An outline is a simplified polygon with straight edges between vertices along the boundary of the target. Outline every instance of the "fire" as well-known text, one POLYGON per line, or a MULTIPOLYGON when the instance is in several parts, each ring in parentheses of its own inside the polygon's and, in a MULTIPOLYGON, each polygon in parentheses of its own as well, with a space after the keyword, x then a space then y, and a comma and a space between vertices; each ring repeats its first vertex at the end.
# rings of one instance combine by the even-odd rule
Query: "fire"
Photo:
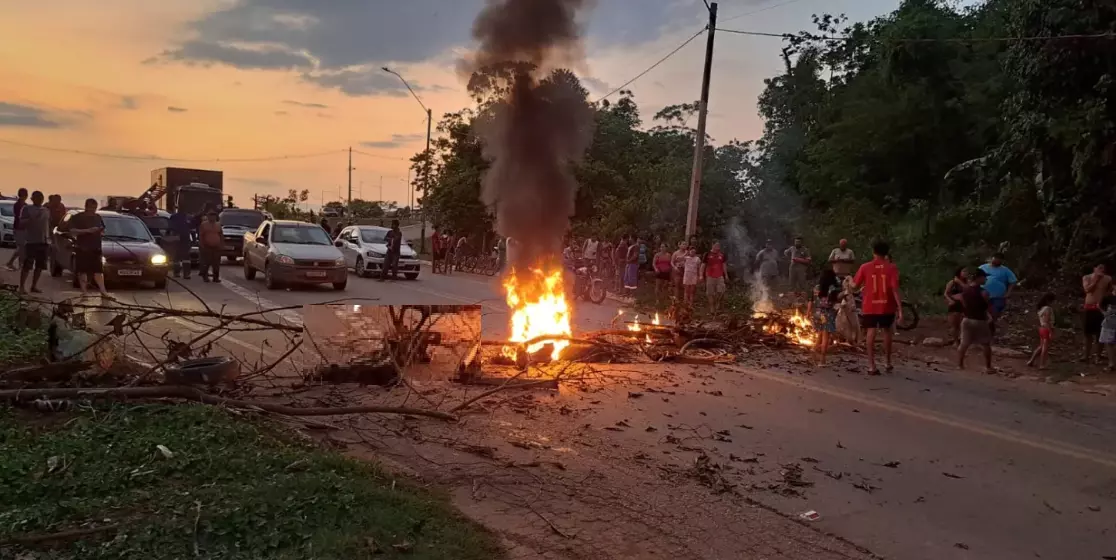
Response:
MULTIPOLYGON (((764 331, 770 334, 780 334, 795 343, 802 346, 811 347, 816 344, 816 331, 811 320, 796 310, 794 314, 784 320, 769 321, 764 327, 764 331)), ((759 319, 766 319, 772 316, 766 313, 755 313, 752 318, 759 319)))
MULTIPOLYGON (((540 269, 532 269, 526 278, 520 278, 513 269, 507 276, 503 284, 506 292, 506 301, 511 312, 509 341, 514 342, 524 342, 546 336, 568 337, 572 335, 570 311, 564 292, 563 273, 558 269, 548 273, 540 269)), ((562 350, 568 346, 569 342, 565 340, 540 341, 529 345, 526 350, 530 353, 536 352, 549 343, 553 345, 551 360, 558 360, 562 350)), ((503 352, 506 356, 510 351, 514 357, 514 351, 506 346, 503 352)))

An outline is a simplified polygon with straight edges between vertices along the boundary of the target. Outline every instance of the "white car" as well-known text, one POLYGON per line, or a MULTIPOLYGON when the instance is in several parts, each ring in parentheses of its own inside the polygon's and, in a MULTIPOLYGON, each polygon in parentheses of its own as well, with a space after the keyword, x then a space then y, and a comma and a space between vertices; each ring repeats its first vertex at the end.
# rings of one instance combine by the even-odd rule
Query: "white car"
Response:
MULTIPOLYGON (((373 226, 351 226, 342 230, 336 240, 345 258, 347 266, 364 278, 381 272, 387 251, 386 238, 389 228, 373 226)), ((417 253, 404 241, 401 246, 398 271, 410 280, 418 279, 420 266, 417 253)))
POLYGON ((0 237, 0 246, 15 246, 14 227, 14 208, 15 200, 0 200, 0 237))

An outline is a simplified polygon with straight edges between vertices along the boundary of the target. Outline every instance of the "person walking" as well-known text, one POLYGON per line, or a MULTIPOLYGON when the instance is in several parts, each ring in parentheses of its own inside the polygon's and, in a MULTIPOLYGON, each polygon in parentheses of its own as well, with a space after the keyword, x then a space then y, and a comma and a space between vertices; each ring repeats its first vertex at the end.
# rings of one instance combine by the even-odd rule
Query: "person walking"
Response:
POLYGON ((799 298, 806 293, 807 286, 806 285, 810 267, 812 260, 809 251, 803 244, 803 240, 801 236, 796 236, 793 241, 793 245, 786 250, 784 255, 790 259, 789 272, 789 280, 792 292, 799 298))
POLYGON ((98 204, 95 199, 89 198, 85 202, 83 211, 74 215, 68 222, 68 232, 75 236, 74 250, 75 267, 74 272, 78 279, 80 289, 83 295, 87 294, 90 279, 100 293, 102 297, 111 299, 105 288, 103 270, 102 238, 105 230, 105 226, 101 216, 97 214, 98 204))
POLYGON ((758 268, 758 276, 763 285, 769 288, 774 287, 777 278, 779 273, 778 259, 778 255, 771 240, 767 240, 763 249, 757 253, 755 263, 758 268))
MULTIPOLYGON (((1108 275, 1105 264, 1097 264, 1091 273, 1081 278, 1084 292, 1083 318, 1082 318, 1084 337, 1084 352, 1083 361, 1087 363, 1091 360, 1093 346, 1098 340, 1104 319, 1102 304, 1113 285, 1112 277, 1108 275)), ((1103 346, 1097 343, 1097 358, 1100 359, 1104 351, 1103 346)))
POLYGON ((1034 366, 1037 362, 1040 370, 1045 370, 1048 364, 1049 346, 1053 336, 1054 313, 1052 306, 1056 298, 1055 294, 1047 292, 1039 301, 1036 307, 1037 311, 1039 343, 1027 364, 1029 366, 1034 366))
POLYGON ((944 296, 947 306, 947 319, 949 327, 949 336, 948 345, 955 345, 959 340, 960 328, 963 317, 964 308, 961 299, 961 295, 968 283, 968 273, 965 267, 959 267, 951 279, 945 287, 944 296))
POLYGON ((17 259, 22 259, 26 236, 22 222, 22 212, 26 204, 28 193, 27 188, 20 188, 17 192, 17 200, 13 206, 13 234, 15 241, 15 250, 10 257, 6 266, 9 271, 15 271, 18 269, 14 265, 17 259))
POLYGON ((855 254, 852 249, 848 248, 848 244, 847 239, 840 239, 838 247, 833 249, 830 254, 828 260, 832 267, 839 281, 843 282, 844 278, 852 274, 854 270, 855 260, 855 254))
POLYGON ((883 329, 885 360, 885 370, 890 373, 893 369, 891 358, 893 335, 893 326, 897 320, 902 321, 901 296, 899 290, 899 269, 888 257, 890 248, 886 242, 880 241, 873 245, 873 260, 860 266, 853 280, 854 287, 866 290, 863 297, 860 320, 861 328, 866 330, 867 354, 869 365, 869 375, 879 375, 876 365, 875 354, 875 343, 877 330, 883 329))
POLYGON ((985 291, 988 292, 992 315, 992 330, 995 335, 996 322, 1000 315, 1006 310, 1007 300, 1018 280, 1013 271, 1003 264, 1004 257, 1003 253, 995 253, 989 262, 980 267, 985 273, 987 278, 984 287, 985 291))
POLYGON ((711 314, 717 314, 720 304, 726 291, 726 274, 725 257, 719 242, 714 242, 710 252, 706 254, 703 260, 701 275, 705 278, 705 284, 707 301, 711 314))
POLYGON ((832 267, 827 267, 822 271, 814 290, 814 299, 812 303, 814 310, 814 325, 819 337, 818 343, 815 349, 817 356, 817 365, 822 366, 826 365, 827 352, 833 335, 837 329, 837 316, 838 306, 841 300, 842 284, 832 267))
POLYGON ((209 282, 211 274, 213 282, 220 283, 220 253, 223 243, 221 226, 218 222, 218 214, 210 211, 198 227, 199 239, 199 253, 201 272, 200 272, 203 282, 209 282))
POLYGON ((33 269, 33 276, 30 291, 39 294, 38 283, 42 273, 46 268, 49 244, 50 211, 43 206, 44 196, 42 192, 36 191, 31 194, 32 205, 24 205, 21 214, 21 221, 25 234, 25 243, 21 266, 19 289, 20 293, 27 293, 25 288, 27 279, 33 269))
POLYGON ((694 247, 688 247, 684 263, 683 280, 684 292, 684 299, 686 306, 692 308, 694 304, 694 296, 698 282, 701 278, 701 259, 698 255, 694 247))
POLYGON ((991 306, 991 298, 984 288, 987 282, 987 273, 981 268, 974 272, 962 294, 962 301, 964 309, 964 317, 961 327, 961 342, 958 349, 958 369, 965 369, 964 361, 968 350, 974 343, 982 348, 985 366, 985 372, 989 374, 993 373, 991 341, 992 335, 992 325, 994 318, 991 306))
POLYGON ((391 220, 391 229, 387 232, 385 242, 387 246, 387 250, 381 270, 380 281, 384 281, 390 273, 393 280, 398 279, 398 266, 400 255, 403 235, 400 228, 398 219, 391 220))

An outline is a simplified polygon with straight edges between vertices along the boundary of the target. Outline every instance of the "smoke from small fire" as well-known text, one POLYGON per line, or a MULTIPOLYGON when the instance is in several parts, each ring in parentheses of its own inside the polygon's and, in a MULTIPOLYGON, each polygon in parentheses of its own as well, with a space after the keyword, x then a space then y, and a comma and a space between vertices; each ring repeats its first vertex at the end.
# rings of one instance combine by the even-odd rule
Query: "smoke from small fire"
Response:
POLYGON ((497 233, 515 240, 517 249, 509 255, 511 268, 521 274, 544 263, 553 262, 558 254, 574 208, 577 186, 571 167, 584 156, 591 140, 593 112, 575 78, 567 71, 551 72, 559 65, 577 67, 584 56, 578 15, 590 6, 589 0, 490 0, 474 22, 473 35, 480 45, 468 64, 472 72, 499 72, 508 80, 501 99, 494 103, 478 128, 485 155, 491 164, 483 179, 482 202, 495 209, 497 233))

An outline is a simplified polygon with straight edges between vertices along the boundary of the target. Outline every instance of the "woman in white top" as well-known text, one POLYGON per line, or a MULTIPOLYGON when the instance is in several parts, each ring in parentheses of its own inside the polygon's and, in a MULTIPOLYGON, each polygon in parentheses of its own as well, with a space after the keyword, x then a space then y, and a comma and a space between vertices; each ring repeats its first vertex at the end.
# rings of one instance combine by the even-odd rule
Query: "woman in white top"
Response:
POLYGON ((700 279, 701 258, 697 256, 696 251, 692 246, 687 251, 683 266, 683 281, 685 296, 685 301, 688 306, 692 306, 696 287, 700 279))

